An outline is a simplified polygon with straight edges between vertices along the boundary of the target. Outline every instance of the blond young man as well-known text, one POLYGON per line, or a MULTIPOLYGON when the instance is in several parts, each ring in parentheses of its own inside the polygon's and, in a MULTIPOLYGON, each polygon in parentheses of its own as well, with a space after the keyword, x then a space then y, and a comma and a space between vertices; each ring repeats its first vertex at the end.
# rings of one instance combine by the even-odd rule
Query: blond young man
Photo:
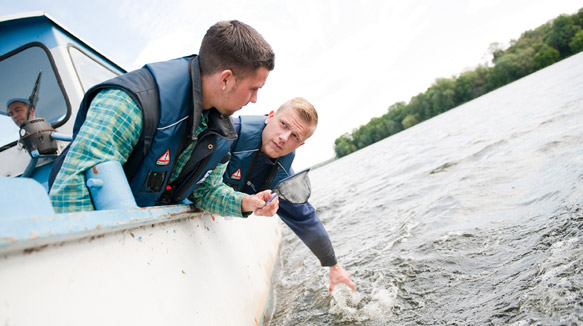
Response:
MULTIPOLYGON (((267 190, 272 190, 279 181, 294 174, 291 168, 296 149, 304 144, 316 129, 318 121, 317 112, 312 104, 303 98, 297 97, 286 102, 275 112, 271 112, 266 116, 242 116, 232 119, 239 138, 231 145, 231 158, 222 180, 236 190, 249 194, 253 194, 267 190)), ((280 199, 277 214, 288 225, 319 259, 322 266, 330 268, 330 281, 329 292, 339 283, 345 283, 355 291, 356 287, 351 280, 348 272, 338 264, 330 239, 325 229, 310 203, 296 204, 280 199)))

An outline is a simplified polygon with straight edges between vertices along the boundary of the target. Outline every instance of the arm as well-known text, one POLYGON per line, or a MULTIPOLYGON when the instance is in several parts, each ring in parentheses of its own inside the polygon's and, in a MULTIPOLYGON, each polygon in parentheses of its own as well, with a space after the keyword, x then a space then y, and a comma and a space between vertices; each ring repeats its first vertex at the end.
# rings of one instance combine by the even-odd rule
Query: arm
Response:
POLYGON ((124 164, 138 141, 142 130, 142 120, 141 111, 125 92, 118 90, 111 89, 102 91, 93 99, 84 122, 73 142, 51 189, 50 196, 55 212, 68 212, 94 210, 90 195, 85 183, 85 171, 97 164, 112 160, 116 160, 124 164))
POLYGON ((322 266, 330 266, 330 284, 329 289, 330 293, 338 283, 346 283, 351 289, 356 290, 356 286, 351 280, 349 273, 344 270, 337 262, 330 239, 321 221, 316 215, 315 210, 309 203, 303 204, 293 204, 283 200, 280 203, 279 216, 310 249, 318 258, 322 266))
POLYGON ((285 200, 281 200, 278 215, 315 255, 319 259, 322 266, 332 266, 337 264, 337 262, 332 244, 327 232, 324 227, 320 219, 316 216, 316 212, 312 205, 308 203, 304 204, 293 204, 285 200))
POLYGON ((263 216, 272 216, 276 213, 278 206, 277 198, 266 206, 265 203, 270 197, 271 191, 266 191, 253 195, 249 195, 235 191, 230 187, 223 183, 222 178, 227 166, 227 163, 220 163, 199 187, 198 186, 189 198, 197 207, 211 213, 223 216, 227 216, 248 217, 253 211, 256 215, 263 216))

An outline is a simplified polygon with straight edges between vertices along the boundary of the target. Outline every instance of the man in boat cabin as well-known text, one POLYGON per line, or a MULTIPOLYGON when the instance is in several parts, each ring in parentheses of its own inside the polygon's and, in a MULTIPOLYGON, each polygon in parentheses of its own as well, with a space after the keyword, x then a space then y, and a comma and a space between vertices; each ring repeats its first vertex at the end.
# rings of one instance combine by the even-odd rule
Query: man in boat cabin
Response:
POLYGON ((204 37, 198 54, 163 62, 148 64, 142 68, 101 83, 88 90, 81 103, 73 131, 74 140, 59 157, 51 174, 50 198, 56 212, 68 212, 94 210, 94 206, 85 183, 85 172, 100 163, 115 160, 122 164, 136 202, 141 207, 179 203, 188 198, 198 207, 209 212, 225 216, 274 215, 278 207, 278 200, 265 205, 271 194, 269 190, 252 195, 236 192, 222 182, 231 143, 237 136, 229 116, 250 102, 256 102, 259 89, 265 84, 269 72, 273 70, 275 57, 272 48, 256 30, 240 21, 222 21, 209 28, 204 37))
POLYGON ((11 118, 16 125, 20 127, 25 121, 30 120, 35 118, 35 110, 34 106, 31 106, 29 100, 24 98, 12 98, 7 103, 7 113, 11 118))
MULTIPOLYGON (((235 189, 251 195, 269 189, 273 189, 283 179, 294 174, 291 167, 295 154, 295 150, 303 144, 314 132, 317 126, 318 118, 317 112, 312 104, 303 98, 297 97, 286 102, 275 112, 271 111, 267 116, 241 116, 232 119, 238 136, 231 146, 231 158, 222 180, 235 189)), ((330 291, 339 283, 344 283, 356 290, 355 284, 351 281, 350 276, 338 263, 329 237, 321 221, 316 215, 314 207, 308 202, 301 204, 292 203, 280 197, 278 215, 312 251, 320 261, 321 265, 330 268, 330 291)))

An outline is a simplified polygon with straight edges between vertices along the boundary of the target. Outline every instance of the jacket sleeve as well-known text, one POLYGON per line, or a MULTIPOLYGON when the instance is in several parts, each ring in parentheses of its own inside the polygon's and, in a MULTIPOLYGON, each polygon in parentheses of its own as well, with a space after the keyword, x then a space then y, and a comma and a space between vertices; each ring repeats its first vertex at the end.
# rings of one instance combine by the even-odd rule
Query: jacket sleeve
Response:
POLYGON ((316 215, 314 207, 310 203, 300 204, 293 204, 285 200, 280 199, 279 206, 278 215, 315 255, 319 259, 322 266, 332 266, 337 263, 333 247, 330 239, 321 221, 316 215))
POLYGON ((97 164, 113 160, 125 163, 139 140, 142 129, 142 116, 139 108, 127 93, 116 89, 107 89, 100 92, 93 100, 87 113, 87 117, 71 145, 50 191, 50 197, 55 211, 59 213, 95 210, 89 192, 85 184, 85 172, 97 164))
POLYGON ((189 200, 193 201, 196 207, 204 210, 210 213, 225 216, 246 217, 251 214, 241 212, 241 204, 242 200, 245 195, 244 193, 237 192, 222 182, 223 175, 227 165, 226 163, 219 163, 213 171, 200 186, 195 189, 193 193, 189 196, 189 200))

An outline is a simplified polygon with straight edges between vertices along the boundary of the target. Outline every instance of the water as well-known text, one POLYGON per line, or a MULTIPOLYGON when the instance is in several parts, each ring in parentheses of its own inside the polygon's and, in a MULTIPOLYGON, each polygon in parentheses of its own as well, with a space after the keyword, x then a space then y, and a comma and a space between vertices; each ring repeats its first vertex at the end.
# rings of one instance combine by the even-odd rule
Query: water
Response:
POLYGON ((273 315, 266 324, 275 325, 583 325, 583 55, 577 55, 339 160, 311 172, 312 202, 330 234, 340 263, 350 272, 357 287, 355 294, 344 286, 328 294, 328 273, 302 243, 286 228, 282 244, 273 315))

